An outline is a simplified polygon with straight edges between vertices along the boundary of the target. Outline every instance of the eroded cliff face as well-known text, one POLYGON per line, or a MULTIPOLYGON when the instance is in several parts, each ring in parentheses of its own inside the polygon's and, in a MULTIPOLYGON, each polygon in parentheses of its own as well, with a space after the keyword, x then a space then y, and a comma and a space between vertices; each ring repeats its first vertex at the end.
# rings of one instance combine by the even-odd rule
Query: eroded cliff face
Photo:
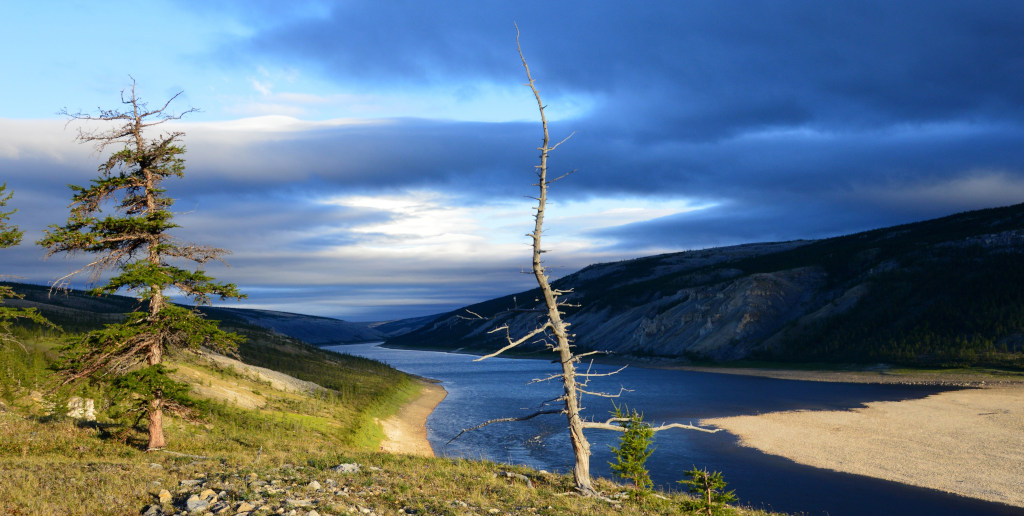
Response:
POLYGON ((578 325, 587 328, 586 335, 594 337, 595 342, 588 342, 588 347, 609 344, 608 349, 624 354, 675 356, 699 356, 720 360, 745 358, 765 339, 803 313, 807 304, 824 281, 824 272, 809 268, 788 271, 756 274, 714 285, 683 289, 656 302, 630 310, 595 326, 583 313, 578 325))
MULTIPOLYGON (((591 266, 558 282, 558 287, 573 291, 565 299, 579 308, 569 310, 567 318, 579 349, 608 351, 619 355, 665 357, 699 357, 723 360, 744 358, 791 321, 803 315, 825 281, 826 273, 819 268, 806 267, 768 273, 750 274, 722 265, 732 261, 800 247, 805 241, 735 247, 659 256, 640 260, 591 266), (678 283, 681 288, 669 289, 678 283)), ((483 319, 475 319, 473 307, 441 317, 417 333, 420 343, 429 342, 431 336, 457 344, 449 347, 482 349, 499 345, 506 332, 491 332, 496 328, 507 325, 511 336, 525 334, 537 325, 539 314, 531 310, 539 307, 529 292, 504 299, 506 310, 499 309, 483 319)), ((531 349, 541 349, 544 343, 536 342, 531 349)))

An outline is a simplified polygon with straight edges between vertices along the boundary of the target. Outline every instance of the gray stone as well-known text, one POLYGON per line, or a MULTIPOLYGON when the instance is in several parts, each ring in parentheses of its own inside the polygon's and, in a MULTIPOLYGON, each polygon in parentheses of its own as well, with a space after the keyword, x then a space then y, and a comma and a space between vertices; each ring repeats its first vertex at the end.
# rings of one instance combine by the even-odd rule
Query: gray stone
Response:
POLYGON ((345 473, 358 473, 360 470, 360 466, 355 463, 342 463, 332 468, 334 472, 345 473))
POLYGON ((310 489, 315 490, 321 490, 322 486, 318 481, 314 480, 309 483, 307 487, 310 489))
POLYGON ((312 505, 312 501, 305 499, 297 499, 289 498, 285 500, 287 504, 296 507, 307 507, 312 505))
POLYGON ((185 508, 191 513, 206 510, 209 506, 209 502, 206 500, 201 498, 197 495, 191 495, 186 502, 185 508))
POLYGON ((310 510, 307 514, 306 512, 306 516, 320 516, 320 514, 315 510, 310 510))
POLYGON ((67 407, 68 409, 67 416, 78 420, 87 421, 96 421, 95 407, 95 403, 93 399, 74 396, 68 399, 67 407))
POLYGON ((158 516, 162 514, 161 506, 157 505, 150 505, 146 511, 141 516, 158 516))
POLYGON ((188 487, 192 487, 200 485, 204 483, 204 480, 189 479, 179 481, 181 486, 188 487))

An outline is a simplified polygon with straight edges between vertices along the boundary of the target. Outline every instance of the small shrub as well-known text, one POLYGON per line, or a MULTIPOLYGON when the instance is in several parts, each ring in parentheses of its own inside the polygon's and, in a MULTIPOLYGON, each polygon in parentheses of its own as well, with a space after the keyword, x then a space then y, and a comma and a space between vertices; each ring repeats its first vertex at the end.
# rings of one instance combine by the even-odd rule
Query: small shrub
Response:
POLYGON ((736 501, 734 490, 723 491, 726 485, 721 472, 710 472, 706 469, 699 469, 695 466, 691 470, 684 472, 690 479, 677 482, 688 487, 689 492, 697 496, 696 500, 691 501, 687 503, 685 509, 694 511, 698 514, 703 514, 709 516, 733 514, 732 510, 725 505, 736 501))

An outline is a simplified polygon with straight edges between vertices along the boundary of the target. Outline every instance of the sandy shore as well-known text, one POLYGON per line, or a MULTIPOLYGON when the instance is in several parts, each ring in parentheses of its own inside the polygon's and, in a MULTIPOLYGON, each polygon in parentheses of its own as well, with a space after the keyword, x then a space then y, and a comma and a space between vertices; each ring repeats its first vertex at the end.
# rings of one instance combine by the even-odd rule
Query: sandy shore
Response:
POLYGON ((701 423, 717 426, 740 437, 740 444, 815 467, 857 474, 959 494, 965 496, 1024 507, 1024 385, 1013 384, 940 393, 918 400, 867 403, 866 407, 845 411, 788 411, 749 416, 706 419, 701 423))
POLYGON ((1004 385, 1024 385, 1024 376, 1017 374, 984 374, 941 371, 909 371, 893 372, 886 368, 874 370, 846 371, 800 370, 688 366, 665 366, 666 369, 763 377, 792 380, 830 382, 949 386, 958 387, 984 387, 1004 385))
POLYGON ((426 426, 426 419, 434 409, 447 395, 445 389, 438 384, 425 381, 421 381, 422 388, 419 396, 401 408, 399 412, 386 420, 380 422, 387 438, 381 444, 381 450, 389 452, 425 456, 434 456, 434 452, 427 439, 426 426))

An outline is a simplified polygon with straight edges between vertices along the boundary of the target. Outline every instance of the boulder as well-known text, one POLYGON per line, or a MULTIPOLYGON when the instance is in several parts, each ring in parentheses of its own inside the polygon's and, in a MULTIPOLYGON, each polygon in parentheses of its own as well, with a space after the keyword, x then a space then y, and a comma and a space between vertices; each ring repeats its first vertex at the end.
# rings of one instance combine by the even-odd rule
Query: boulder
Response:
POLYGON ((76 396, 72 396, 67 403, 67 416, 82 421, 96 421, 95 406, 95 400, 88 398, 83 398, 76 396))

